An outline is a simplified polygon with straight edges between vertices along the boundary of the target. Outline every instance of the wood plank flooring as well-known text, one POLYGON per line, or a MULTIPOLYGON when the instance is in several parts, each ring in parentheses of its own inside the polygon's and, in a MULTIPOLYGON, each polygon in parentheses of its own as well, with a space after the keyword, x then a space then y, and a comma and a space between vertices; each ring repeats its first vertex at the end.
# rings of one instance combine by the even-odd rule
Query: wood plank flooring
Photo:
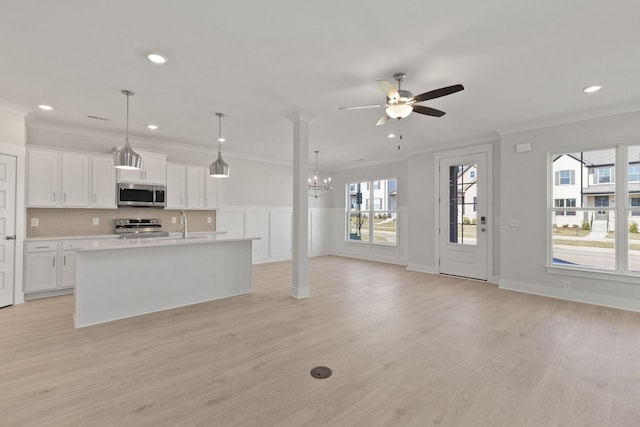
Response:
POLYGON ((501 290, 492 285, 468 280, 406 271, 404 267, 336 257, 310 258, 311 299, 290 299, 291 262, 257 265, 253 267, 254 294, 187 307, 77 330, 73 326, 73 295, 44 299, 0 310, 0 426, 498 426, 640 426, 640 314, 501 290), (334 375, 322 381, 310 376, 310 369, 321 365, 331 367, 334 375))

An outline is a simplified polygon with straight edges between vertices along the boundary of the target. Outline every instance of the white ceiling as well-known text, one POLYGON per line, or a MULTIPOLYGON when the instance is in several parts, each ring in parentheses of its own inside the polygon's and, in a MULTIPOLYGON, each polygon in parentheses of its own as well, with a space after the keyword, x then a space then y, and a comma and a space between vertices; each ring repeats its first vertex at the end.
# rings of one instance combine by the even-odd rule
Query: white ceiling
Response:
POLYGON ((210 147, 213 160, 218 129, 215 111, 223 112, 224 153, 284 162, 292 162, 293 123, 286 116, 299 111, 314 117, 310 124, 310 161, 316 148, 320 151, 320 168, 337 169, 396 159, 437 146, 494 140, 499 132, 640 109, 640 2, 616 0, 492 0, 432 1, 326 0, 319 2, 292 0, 253 1, 161 0, 19 0, 0 4, 0 99, 31 109, 26 119, 31 122, 50 122, 124 133, 126 101, 120 90, 129 88, 137 93, 131 100, 131 135, 210 147), (340 106, 384 103, 385 98, 375 80, 389 79, 400 70, 408 75, 402 87, 416 94, 461 82, 466 90, 422 104, 448 112, 441 119, 414 114, 403 120, 375 126, 384 109, 337 111, 340 106), (146 61, 146 54, 158 51, 168 56, 169 62, 161 67, 146 61), (386 136, 391 130, 404 135, 400 151, 386 136), (581 90, 594 83, 604 86, 600 92, 588 95, 581 90), (56 110, 43 113, 35 107, 44 102, 56 110), (145 129, 147 123, 155 123, 161 128, 154 132, 145 129), (88 118, 87 114, 108 118, 108 123, 88 118))

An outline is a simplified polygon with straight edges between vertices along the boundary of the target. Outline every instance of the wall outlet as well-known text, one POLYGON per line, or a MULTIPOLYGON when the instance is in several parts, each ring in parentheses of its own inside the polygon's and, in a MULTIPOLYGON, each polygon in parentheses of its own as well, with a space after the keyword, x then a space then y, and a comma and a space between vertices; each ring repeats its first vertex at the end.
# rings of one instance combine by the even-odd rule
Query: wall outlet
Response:
POLYGON ((212 217, 207 217, 207 223, 210 224, 212 223, 212 217))
POLYGON ((567 280, 564 280, 563 283, 563 288, 566 289, 571 289, 571 281, 567 280))
POLYGON ((31 227, 38 227, 39 225, 39 218, 32 218, 31 221, 31 227))
POLYGON ((171 217, 171 222, 172 224, 176 224, 177 220, 176 217, 171 217))
POLYGON ((94 217, 92 220, 92 224, 95 226, 99 225, 100 221, 99 222, 99 217, 94 217))
POLYGON ((519 226, 519 219, 517 218, 510 218, 509 221, 509 225, 513 227, 515 227, 519 226))

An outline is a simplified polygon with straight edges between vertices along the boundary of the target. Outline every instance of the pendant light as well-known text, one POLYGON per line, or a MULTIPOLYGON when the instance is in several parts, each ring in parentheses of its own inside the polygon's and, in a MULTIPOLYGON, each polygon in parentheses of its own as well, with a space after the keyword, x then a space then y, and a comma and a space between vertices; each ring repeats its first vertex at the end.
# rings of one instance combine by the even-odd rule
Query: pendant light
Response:
POLYGON ((134 92, 129 90, 123 90, 121 91, 127 98, 126 135, 126 143, 124 147, 115 150, 113 155, 114 159, 114 166, 119 169, 130 169, 128 170, 140 169, 141 163, 141 156, 132 149, 129 142, 129 97, 134 95, 134 92))
POLYGON ((219 147, 217 160, 210 165, 209 168, 210 176, 218 178, 228 178, 229 176, 230 168, 228 164, 222 160, 221 153, 221 142, 225 142, 225 138, 222 137, 221 130, 221 120, 224 114, 219 112, 214 114, 219 118, 219 134, 218 139, 219 147))
POLYGON ((330 176, 319 183, 318 172, 317 159, 319 151, 315 149, 315 175, 311 178, 308 179, 308 196, 316 198, 326 195, 328 191, 333 190, 330 176))

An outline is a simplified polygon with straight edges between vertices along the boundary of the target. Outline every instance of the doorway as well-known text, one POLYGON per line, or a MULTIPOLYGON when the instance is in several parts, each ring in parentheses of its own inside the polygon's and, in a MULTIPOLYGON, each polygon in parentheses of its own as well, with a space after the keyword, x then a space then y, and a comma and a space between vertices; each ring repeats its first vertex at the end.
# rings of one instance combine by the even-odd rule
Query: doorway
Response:
POLYGON ((488 256, 490 224, 488 212, 487 189, 488 185, 487 172, 487 151, 440 158, 438 163, 439 169, 439 219, 438 224, 439 240, 439 273, 454 275, 483 280, 488 280, 488 256))
POLYGON ((14 303, 15 254, 16 250, 15 244, 16 194, 16 157, 0 154, 0 307, 11 305, 14 303))

